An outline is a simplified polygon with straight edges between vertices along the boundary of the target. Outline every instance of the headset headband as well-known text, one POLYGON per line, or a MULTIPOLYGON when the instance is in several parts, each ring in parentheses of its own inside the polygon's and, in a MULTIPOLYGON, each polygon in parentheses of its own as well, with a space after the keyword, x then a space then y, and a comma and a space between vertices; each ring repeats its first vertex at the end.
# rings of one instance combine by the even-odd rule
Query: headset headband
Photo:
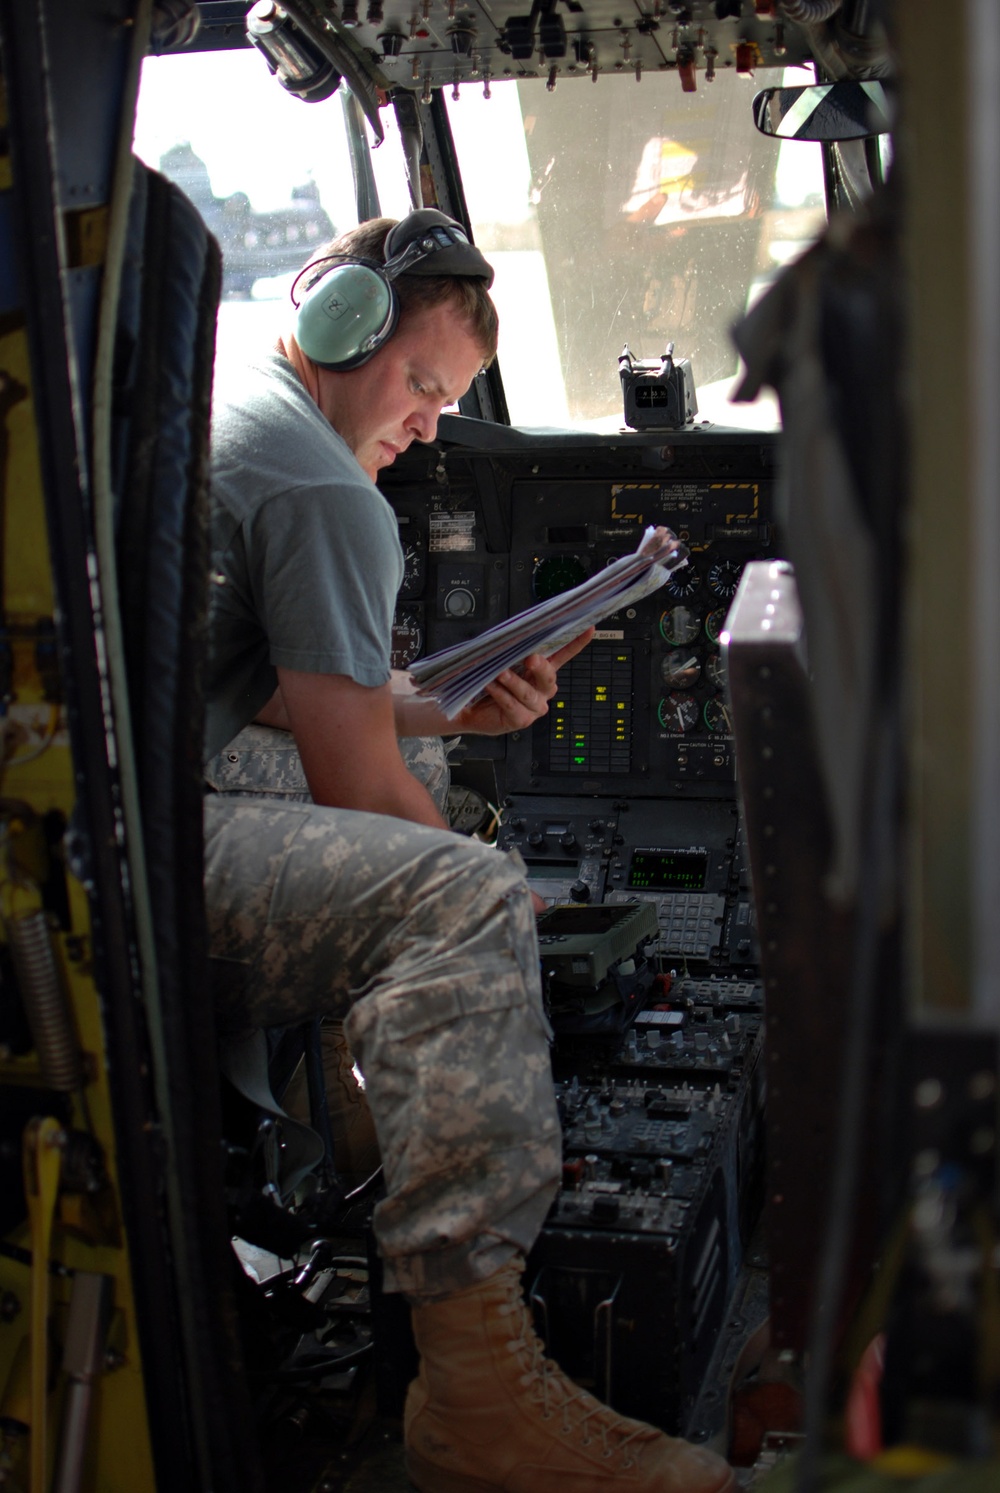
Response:
MULTIPOLYGON (((419 209, 396 223, 386 236, 384 247, 385 259, 383 263, 347 253, 326 255, 305 265, 292 283, 291 298, 297 308, 296 292, 301 280, 320 265, 363 264, 381 272, 391 281, 404 274, 484 279, 487 290, 493 283, 494 269, 472 243, 461 225, 435 209, 419 209)), ((305 295, 321 277, 317 274, 306 288, 305 295)))
POLYGON ((336 372, 361 366, 389 339, 399 320, 399 302, 394 282, 403 275, 481 279, 488 289, 493 280, 493 269, 471 242, 461 225, 435 209, 418 209, 394 225, 385 236, 383 264, 347 253, 326 255, 307 264, 292 283, 291 298, 298 311, 295 336, 304 353, 319 365, 336 372), (300 302, 295 293, 304 276, 313 274, 300 302), (311 273, 325 265, 318 275, 311 273))

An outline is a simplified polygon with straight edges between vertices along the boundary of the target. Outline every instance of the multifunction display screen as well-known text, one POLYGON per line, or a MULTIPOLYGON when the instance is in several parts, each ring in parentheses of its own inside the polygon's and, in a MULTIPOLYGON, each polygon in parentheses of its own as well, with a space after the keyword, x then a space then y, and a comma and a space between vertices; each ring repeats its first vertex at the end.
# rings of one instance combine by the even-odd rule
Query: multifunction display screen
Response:
POLYGON ((633 853, 629 872, 628 887, 635 889, 662 891, 680 891, 697 892, 705 889, 708 870, 708 853, 703 851, 636 849, 633 853))

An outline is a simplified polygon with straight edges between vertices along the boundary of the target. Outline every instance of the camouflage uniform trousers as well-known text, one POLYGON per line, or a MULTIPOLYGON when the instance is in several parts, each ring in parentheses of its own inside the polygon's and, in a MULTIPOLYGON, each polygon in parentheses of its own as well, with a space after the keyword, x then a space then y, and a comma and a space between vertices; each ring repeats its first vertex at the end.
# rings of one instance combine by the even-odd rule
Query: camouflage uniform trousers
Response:
MULTIPOLYGON (((221 752, 208 763, 205 769, 206 781, 219 792, 263 795, 311 803, 311 797, 294 738, 288 731, 253 724, 248 726, 221 752)), ((409 737, 399 739, 400 752, 409 771, 425 785, 441 815, 445 815, 450 780, 446 745, 440 737, 409 737)))
POLYGON ((219 758, 210 766, 209 779, 224 790, 206 796, 206 898, 221 1025, 231 1030, 293 1022, 316 1014, 344 1018, 346 1035, 364 1078, 384 1164, 387 1195, 375 1208, 374 1225, 388 1287, 419 1301, 447 1295, 495 1273, 514 1253, 530 1249, 554 1195, 560 1166, 561 1139, 553 1092, 533 914, 525 881, 500 853, 477 842, 393 818, 314 806, 296 789, 286 741, 271 744, 286 754, 283 796, 254 796, 244 734, 227 750, 244 780, 230 794, 219 758))

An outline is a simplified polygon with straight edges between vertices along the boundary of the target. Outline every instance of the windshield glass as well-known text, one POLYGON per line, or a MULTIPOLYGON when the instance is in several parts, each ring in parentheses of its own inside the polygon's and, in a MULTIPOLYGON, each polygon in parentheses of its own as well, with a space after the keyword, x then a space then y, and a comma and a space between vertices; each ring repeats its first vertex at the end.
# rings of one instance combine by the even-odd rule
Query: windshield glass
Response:
MULTIPOLYGON (((691 360, 701 419, 766 427, 776 424, 775 404, 765 396, 753 407, 726 402, 739 370, 728 330, 787 259, 802 251, 823 225, 822 165, 819 145, 767 139, 753 128, 750 102, 757 87, 722 67, 711 85, 699 73, 696 93, 683 94, 676 77, 612 75, 561 82, 553 93, 538 80, 494 82, 487 98, 482 84, 462 84, 448 107, 475 238, 497 269, 494 293, 501 315, 500 367, 514 424, 613 430, 623 423, 618 357, 627 342, 636 358, 656 359, 672 340, 676 357, 691 360)), ((283 91, 255 50, 236 50, 146 59, 134 137, 137 155, 176 181, 197 206, 222 246, 225 266, 217 358, 245 361, 269 346, 289 321, 291 286, 297 272, 331 237, 358 222, 345 113, 346 89, 321 103, 306 104, 283 91)), ((380 112, 387 138, 370 156, 382 212, 397 218, 409 210, 403 158, 392 108, 380 112)), ((803 69, 758 73, 757 85, 808 80, 803 69)))
POLYGON ((791 141, 780 144, 757 133, 752 120, 751 97, 766 81, 807 81, 812 75, 803 69, 759 72, 755 86, 725 68, 711 84, 699 73, 697 92, 684 94, 675 77, 634 79, 632 72, 560 84, 552 94, 536 82, 493 83, 489 99, 481 89, 463 88, 448 109, 476 240, 498 269, 494 295, 501 311, 500 363, 513 423, 617 429, 623 421, 617 358, 626 342, 636 357, 655 359, 673 342, 676 357, 691 359, 701 416, 726 424, 774 425, 777 417, 770 399, 750 408, 726 403, 739 368, 728 330, 767 285, 783 262, 805 249, 824 221, 822 160, 819 145, 791 141))
MULTIPOLYGON (((304 103, 281 88, 256 50, 235 50, 149 58, 144 61, 134 141, 136 155, 174 180, 198 208, 223 250, 224 279, 218 326, 217 363, 260 356, 289 323, 291 286, 299 269, 334 236, 358 224, 356 199, 344 112, 345 90, 320 103, 304 103)), ((382 211, 397 218, 410 210, 398 135, 392 131, 374 157, 382 211)))

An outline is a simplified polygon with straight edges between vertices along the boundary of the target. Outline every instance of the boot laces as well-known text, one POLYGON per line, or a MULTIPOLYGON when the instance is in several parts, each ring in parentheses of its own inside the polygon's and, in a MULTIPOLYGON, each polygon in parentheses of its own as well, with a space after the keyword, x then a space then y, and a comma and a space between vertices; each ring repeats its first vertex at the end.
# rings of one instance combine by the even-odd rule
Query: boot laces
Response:
POLYGON ((520 1292, 519 1280, 512 1281, 507 1303, 499 1310, 513 1317, 508 1351, 519 1356, 522 1369, 521 1382, 541 1408, 543 1418, 548 1419, 561 1412, 563 1436, 579 1433, 582 1446, 590 1446, 596 1437, 600 1438, 603 1455, 607 1460, 620 1455, 625 1469, 636 1466, 636 1457, 629 1450, 635 1442, 654 1438, 657 1434, 653 1429, 639 1423, 624 1420, 588 1392, 573 1383, 553 1360, 546 1357, 520 1292))

